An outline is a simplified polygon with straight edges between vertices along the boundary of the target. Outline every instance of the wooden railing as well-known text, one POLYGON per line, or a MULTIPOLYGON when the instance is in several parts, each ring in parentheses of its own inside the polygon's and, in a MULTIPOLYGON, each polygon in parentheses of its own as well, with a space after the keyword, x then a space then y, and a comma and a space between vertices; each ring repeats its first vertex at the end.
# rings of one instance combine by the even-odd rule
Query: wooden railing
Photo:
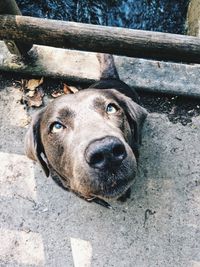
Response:
MULTIPOLYGON (((6 37, 7 38, 2 38, 5 39, 5 43, 8 49, 12 54, 16 54, 19 56, 26 55, 27 52, 32 48, 32 44, 29 44, 25 43, 21 40, 17 41, 13 41, 13 38, 10 39, 6 37)), ((16 3, 15 0, 0 0, 0 14, 6 14, 17 15, 21 15, 21 12, 16 3)), ((2 24, 1 26, 3 26, 2 24)))
POLYGON ((0 39, 9 40, 13 40, 17 43, 23 41, 24 44, 34 44, 87 51, 107 53, 132 57, 179 62, 196 63, 200 63, 200 39, 196 37, 165 33, 147 31, 113 27, 102 26, 71 22, 53 20, 30 17, 9 15, 0 15, 0 39))
POLYGON ((3 42, 0 42, 0 71, 9 71, 38 76, 39 75, 60 78, 74 81, 90 83, 99 79, 99 67, 95 53, 86 53, 61 49, 58 48, 72 49, 86 51, 107 53, 125 56, 134 58, 115 57, 115 62, 121 79, 138 90, 143 90, 153 92, 158 92, 200 97, 200 38, 182 35, 129 29, 85 24, 78 23, 36 18, 22 16, 21 13, 14 0, 0 0, 0 40, 4 40, 7 47, 11 53, 16 55, 10 55, 3 42), (21 57, 14 57, 17 55, 21 57))

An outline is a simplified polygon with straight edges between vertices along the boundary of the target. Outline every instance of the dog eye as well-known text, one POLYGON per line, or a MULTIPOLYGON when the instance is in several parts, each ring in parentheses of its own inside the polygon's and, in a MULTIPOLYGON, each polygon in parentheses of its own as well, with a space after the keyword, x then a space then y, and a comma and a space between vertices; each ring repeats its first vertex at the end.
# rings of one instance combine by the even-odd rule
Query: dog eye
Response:
POLYGON ((64 127, 61 123, 57 122, 54 122, 51 126, 51 133, 57 133, 63 130, 64 128, 64 127))
POLYGON ((113 114, 117 112, 119 108, 114 104, 108 104, 107 109, 106 107, 106 112, 109 114, 113 114))

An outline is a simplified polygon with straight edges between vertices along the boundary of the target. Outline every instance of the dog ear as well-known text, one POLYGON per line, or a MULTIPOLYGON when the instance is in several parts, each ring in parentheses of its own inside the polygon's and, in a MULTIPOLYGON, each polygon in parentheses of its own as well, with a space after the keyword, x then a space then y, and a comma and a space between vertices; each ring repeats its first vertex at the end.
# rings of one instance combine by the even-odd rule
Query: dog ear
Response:
POLYGON ((41 141, 40 130, 40 125, 41 117, 45 109, 42 109, 42 110, 35 114, 32 119, 30 126, 26 134, 25 139, 25 152, 27 156, 31 159, 40 163, 47 177, 48 177, 50 172, 48 166, 48 164, 45 153, 44 148, 41 141))
POLYGON ((124 111, 129 123, 132 133, 133 138, 131 146, 137 157, 139 156, 138 154, 138 150, 139 146, 141 143, 141 132, 143 124, 146 118, 148 113, 147 113, 146 109, 145 109, 135 102, 129 97, 125 96, 125 95, 120 93, 116 91, 114 94, 116 95, 120 105, 121 105, 124 111))

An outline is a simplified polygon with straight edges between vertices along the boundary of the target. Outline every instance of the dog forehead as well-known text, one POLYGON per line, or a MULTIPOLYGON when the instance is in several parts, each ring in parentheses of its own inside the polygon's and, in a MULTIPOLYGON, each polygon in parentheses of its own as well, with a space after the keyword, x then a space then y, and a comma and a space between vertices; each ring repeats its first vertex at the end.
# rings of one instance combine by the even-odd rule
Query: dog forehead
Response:
POLYGON ((104 102, 108 99, 114 98, 113 93, 106 90, 96 89, 86 89, 78 92, 74 94, 64 95, 58 98, 53 101, 47 106, 46 113, 49 114, 57 113, 61 110, 71 111, 71 113, 75 113, 80 111, 83 109, 91 108, 93 106, 99 103, 100 102, 104 102))

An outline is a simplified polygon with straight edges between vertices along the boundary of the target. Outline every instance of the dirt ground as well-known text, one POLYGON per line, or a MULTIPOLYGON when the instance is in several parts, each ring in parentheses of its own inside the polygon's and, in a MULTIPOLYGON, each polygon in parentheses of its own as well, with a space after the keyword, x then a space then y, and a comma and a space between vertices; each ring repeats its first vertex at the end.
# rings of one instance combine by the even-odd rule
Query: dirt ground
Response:
MULTIPOLYGON (((83 267, 95 266, 102 267, 123 267, 131 266, 142 267, 167 266, 200 267, 200 141, 200 101, 173 96, 141 94, 141 100, 150 113, 144 126, 137 180, 133 187, 130 199, 123 204, 116 202, 112 203, 113 209, 107 209, 94 203, 88 203, 72 194, 61 189, 51 179, 46 178, 39 166, 24 156, 24 135, 27 129, 29 120, 26 110, 21 103, 21 93, 15 81, 22 78, 1 73, 0 78, 0 219, 0 266, 19 267, 36 267, 40 266, 57 267, 83 267)), ((55 88, 56 82, 47 81, 47 89, 55 88)))

